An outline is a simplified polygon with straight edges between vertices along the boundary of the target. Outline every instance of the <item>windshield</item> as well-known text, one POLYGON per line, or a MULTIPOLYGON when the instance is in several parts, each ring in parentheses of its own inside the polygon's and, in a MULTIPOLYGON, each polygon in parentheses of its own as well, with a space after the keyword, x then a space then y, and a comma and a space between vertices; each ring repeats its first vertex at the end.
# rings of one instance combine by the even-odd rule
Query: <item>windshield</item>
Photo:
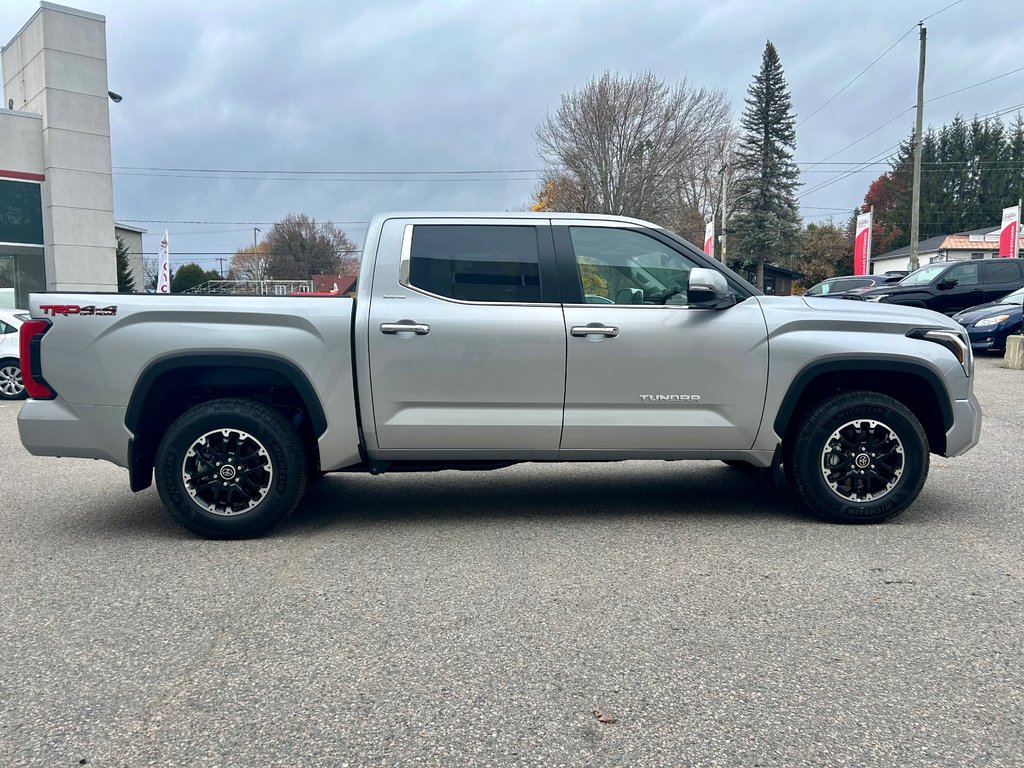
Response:
POLYGON ((921 285, 929 283, 940 273, 949 267, 949 263, 942 263, 921 268, 907 276, 897 284, 901 286, 914 285, 921 285))
POLYGON ((1024 287, 1004 296, 998 300, 998 303, 1003 304, 1009 304, 1024 305, 1024 287))

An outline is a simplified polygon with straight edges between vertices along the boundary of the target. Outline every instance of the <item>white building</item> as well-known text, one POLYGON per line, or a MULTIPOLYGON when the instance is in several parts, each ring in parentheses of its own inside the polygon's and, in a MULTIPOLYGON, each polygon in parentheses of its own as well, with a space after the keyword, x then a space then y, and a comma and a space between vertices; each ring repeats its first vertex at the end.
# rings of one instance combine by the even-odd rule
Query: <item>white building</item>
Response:
MULTIPOLYGON (((42 1, 40 8, 0 52, 3 84, 3 107, 0 111, 0 288, 11 289, 16 306, 25 307, 28 292, 39 290, 70 291, 117 291, 106 54, 105 17, 42 1)), ((135 283, 141 287, 141 262, 135 283)))

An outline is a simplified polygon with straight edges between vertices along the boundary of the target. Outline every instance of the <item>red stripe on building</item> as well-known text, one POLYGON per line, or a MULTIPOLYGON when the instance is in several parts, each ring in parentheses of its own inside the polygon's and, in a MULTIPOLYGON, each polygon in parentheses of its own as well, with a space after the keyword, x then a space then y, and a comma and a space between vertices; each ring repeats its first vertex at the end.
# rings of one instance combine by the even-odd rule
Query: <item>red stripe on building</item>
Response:
POLYGON ((0 169, 0 178, 20 179, 34 181, 44 181, 46 177, 42 174, 31 173, 4 169, 0 169))

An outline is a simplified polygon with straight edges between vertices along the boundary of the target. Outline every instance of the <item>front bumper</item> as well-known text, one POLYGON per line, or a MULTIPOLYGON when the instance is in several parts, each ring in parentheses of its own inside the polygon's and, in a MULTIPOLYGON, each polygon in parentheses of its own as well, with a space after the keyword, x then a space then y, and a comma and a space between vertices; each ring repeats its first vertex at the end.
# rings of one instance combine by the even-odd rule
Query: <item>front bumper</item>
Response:
POLYGON ((977 444, 980 437, 982 412, 978 401, 972 390, 967 400, 953 400, 953 424, 946 434, 946 450, 944 455, 948 457, 955 457, 964 454, 977 444))
POLYGON ((972 348, 978 351, 983 351, 993 349, 1005 349, 1007 336, 1020 331, 1019 326, 1009 327, 994 326, 978 329, 971 327, 966 328, 972 348))

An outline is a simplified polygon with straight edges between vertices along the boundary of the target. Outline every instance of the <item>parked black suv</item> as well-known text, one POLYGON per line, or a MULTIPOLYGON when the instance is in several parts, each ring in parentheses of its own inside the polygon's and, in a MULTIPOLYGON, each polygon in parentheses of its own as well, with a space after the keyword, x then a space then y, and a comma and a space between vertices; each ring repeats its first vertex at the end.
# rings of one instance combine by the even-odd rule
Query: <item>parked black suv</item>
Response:
POLYGON ((992 258, 966 261, 934 263, 920 268, 895 284, 877 288, 847 296, 847 298, 928 308, 949 315, 955 314, 963 309, 995 300, 1008 293, 1024 286, 1024 258, 992 258))

